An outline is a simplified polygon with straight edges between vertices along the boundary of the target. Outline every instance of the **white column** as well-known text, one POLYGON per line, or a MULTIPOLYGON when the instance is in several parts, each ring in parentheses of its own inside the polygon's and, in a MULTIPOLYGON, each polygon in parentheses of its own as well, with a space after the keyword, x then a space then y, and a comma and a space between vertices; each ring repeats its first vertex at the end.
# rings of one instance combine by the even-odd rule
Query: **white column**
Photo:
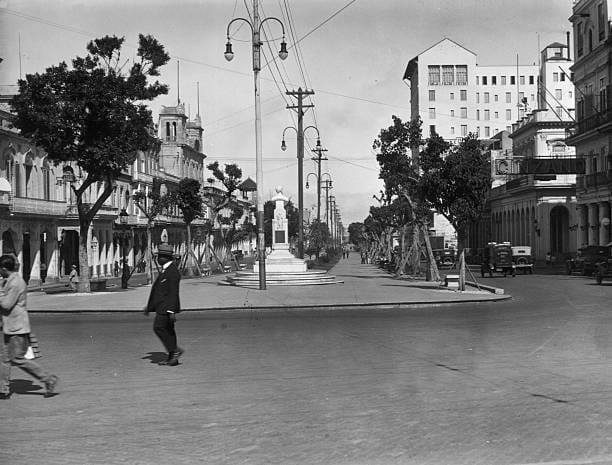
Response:
POLYGON ((610 220, 610 202, 604 201, 599 203, 599 245, 605 246, 609 242, 610 220), (608 219, 607 220, 607 226, 604 225, 604 218, 608 219))
POLYGON ((597 217, 597 204, 589 204, 587 208, 588 208, 588 227, 587 232, 588 236, 587 243, 589 245, 597 245, 598 240, 598 236, 596 234, 596 230, 592 227, 598 222, 597 217))

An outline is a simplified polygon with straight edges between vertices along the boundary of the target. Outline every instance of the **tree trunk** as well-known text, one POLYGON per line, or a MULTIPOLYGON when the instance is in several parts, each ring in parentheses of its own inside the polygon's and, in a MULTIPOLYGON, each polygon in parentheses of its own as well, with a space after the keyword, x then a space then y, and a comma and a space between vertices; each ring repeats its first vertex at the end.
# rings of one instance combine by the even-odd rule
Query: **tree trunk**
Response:
POLYGON ((193 262, 193 256, 191 238, 191 230, 190 223, 187 223, 186 226, 187 234, 186 253, 184 269, 183 271, 185 276, 189 277, 193 277, 196 273, 195 272, 195 266, 193 262))
POLYGON ((439 271, 437 267, 429 238, 427 225, 423 225, 422 228, 424 239, 428 260, 428 272, 426 276, 426 280, 440 281, 439 271))
POLYGON ((147 284, 151 284, 153 281, 153 269, 152 246, 152 226, 150 222, 148 222, 147 227, 147 241, 146 260, 147 264, 146 265, 146 274, 147 284))
POLYGON ((80 219, 79 249, 79 276, 77 288, 78 292, 91 292, 90 279, 90 273, 88 251, 88 235, 90 222, 85 220, 80 219))

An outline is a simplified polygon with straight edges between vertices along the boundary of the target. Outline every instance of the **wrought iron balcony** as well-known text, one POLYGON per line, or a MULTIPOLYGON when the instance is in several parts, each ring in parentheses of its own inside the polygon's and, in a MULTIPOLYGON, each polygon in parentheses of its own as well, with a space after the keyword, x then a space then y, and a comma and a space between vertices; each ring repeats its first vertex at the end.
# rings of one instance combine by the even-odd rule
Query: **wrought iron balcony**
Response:
POLYGON ((14 213, 20 213, 41 215, 50 216, 64 216, 66 213, 66 209, 67 205, 65 201, 54 201, 41 199, 18 197, 12 197, 11 199, 9 209, 14 213))

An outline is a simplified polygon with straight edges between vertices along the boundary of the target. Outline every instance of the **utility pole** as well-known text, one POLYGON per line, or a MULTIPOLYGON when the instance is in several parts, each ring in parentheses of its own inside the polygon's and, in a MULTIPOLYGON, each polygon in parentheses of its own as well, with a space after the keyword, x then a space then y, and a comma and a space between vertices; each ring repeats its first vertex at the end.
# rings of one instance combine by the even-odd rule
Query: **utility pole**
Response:
POLYGON ((297 136, 298 158, 298 220, 299 224, 298 233, 298 258, 303 259, 304 255, 304 242, 303 205, 303 170, 304 148, 304 142, 303 121, 304 109, 311 108, 315 105, 304 105, 303 100, 304 96, 314 95, 314 91, 310 90, 304 90, 300 87, 297 91, 287 91, 286 94, 293 97, 297 97, 297 105, 287 105, 287 109, 296 109, 298 118, 297 136))
POLYGON ((326 203, 325 208, 326 208, 325 212, 326 224, 328 228, 328 230, 330 229, 329 218, 329 191, 332 187, 332 181, 333 180, 329 179, 327 180, 323 180, 324 184, 323 189, 325 189, 326 193, 325 198, 326 203))
POLYGON ((328 151, 319 146, 311 150, 316 153, 317 157, 313 157, 312 160, 316 162, 318 166, 317 179, 317 221, 320 222, 321 198, 321 160, 327 160, 327 158, 323 158, 323 152, 328 151))

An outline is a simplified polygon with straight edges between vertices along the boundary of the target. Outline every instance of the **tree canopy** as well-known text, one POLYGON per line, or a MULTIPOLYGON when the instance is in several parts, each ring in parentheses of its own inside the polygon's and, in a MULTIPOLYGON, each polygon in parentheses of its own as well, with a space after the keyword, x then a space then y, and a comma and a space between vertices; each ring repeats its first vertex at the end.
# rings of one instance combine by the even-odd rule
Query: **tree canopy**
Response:
POLYGON ((155 38, 140 34, 136 58, 131 64, 120 55, 124 39, 113 36, 106 36, 89 42, 87 46, 88 56, 73 58, 71 68, 64 62, 48 68, 42 73, 29 74, 19 82, 19 93, 10 101, 16 116, 13 124, 27 138, 47 153, 48 159, 56 165, 60 163, 76 164, 84 175, 80 182, 72 182, 70 186, 75 194, 80 226, 79 261, 81 266, 79 287, 89 292, 89 274, 87 240, 89 226, 102 205, 111 194, 120 173, 134 161, 139 152, 158 153, 159 142, 153 133, 153 123, 151 113, 145 103, 167 92, 167 86, 155 81, 149 84, 148 77, 158 76, 160 67, 170 60, 164 48, 155 38), (104 188, 99 197, 85 203, 85 194, 91 185, 102 182, 104 188))

